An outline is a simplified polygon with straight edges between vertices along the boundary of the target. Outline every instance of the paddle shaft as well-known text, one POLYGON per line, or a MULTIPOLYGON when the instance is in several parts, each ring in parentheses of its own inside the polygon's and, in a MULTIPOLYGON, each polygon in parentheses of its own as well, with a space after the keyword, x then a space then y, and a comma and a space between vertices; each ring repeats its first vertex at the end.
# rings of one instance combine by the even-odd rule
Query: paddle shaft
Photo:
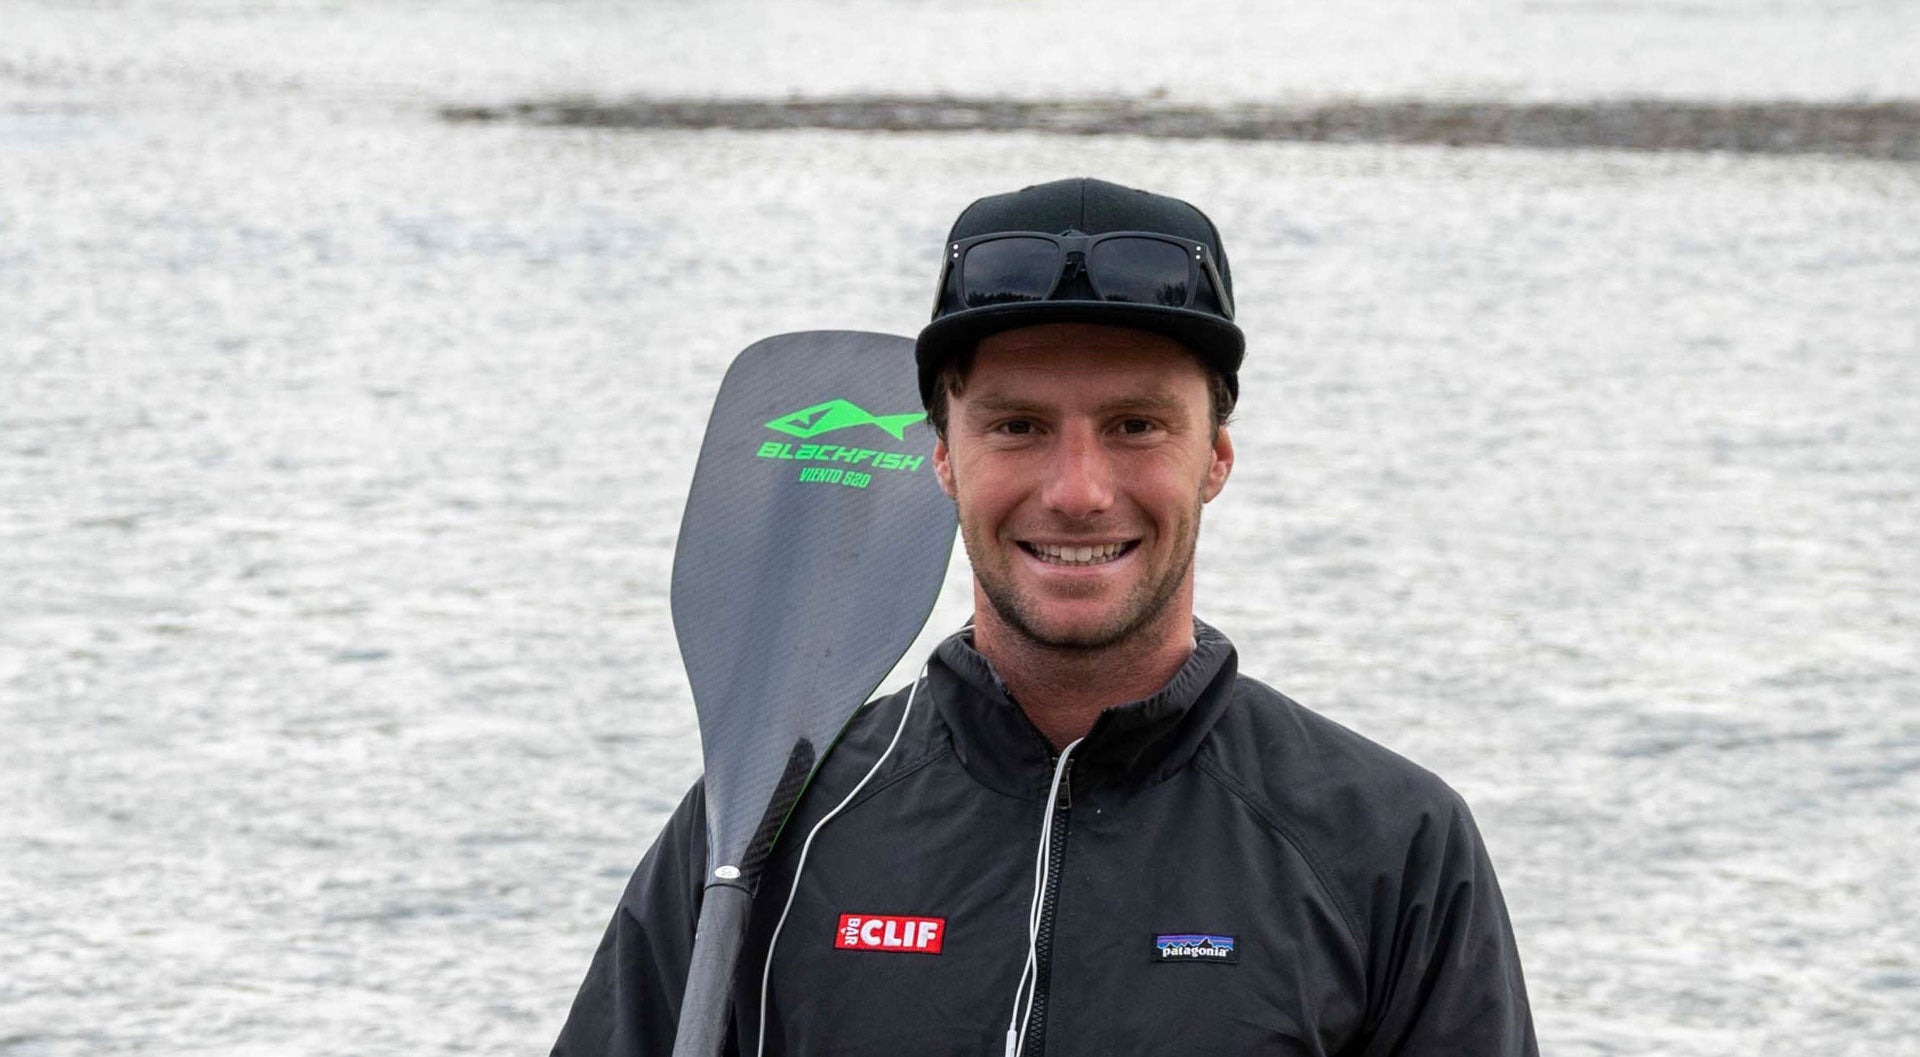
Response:
POLYGON ((742 949, 752 897, 746 890, 729 884, 716 884, 706 888, 696 930, 695 945, 673 1050, 673 1057, 714 1057, 722 1053, 731 1007, 732 979, 742 949))

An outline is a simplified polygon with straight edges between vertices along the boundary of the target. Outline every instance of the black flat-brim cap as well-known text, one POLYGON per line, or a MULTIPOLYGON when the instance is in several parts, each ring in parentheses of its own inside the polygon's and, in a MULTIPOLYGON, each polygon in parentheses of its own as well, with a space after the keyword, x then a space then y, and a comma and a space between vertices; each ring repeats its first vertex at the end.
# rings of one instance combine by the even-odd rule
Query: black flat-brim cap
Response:
MULTIPOLYGON (((922 403, 929 403, 941 368, 995 332, 1048 323, 1090 323, 1134 328, 1161 334, 1183 343, 1219 374, 1237 397, 1237 372, 1244 356, 1244 334, 1221 309, 1218 299, 1198 296, 1191 308, 1097 300, 1090 289, 1068 288, 1051 299, 966 307, 941 290, 932 322, 920 332, 915 346, 922 403)), ((1075 233, 1093 235, 1119 231, 1145 231, 1189 239, 1207 246, 1231 301, 1231 273, 1217 229, 1201 211, 1185 201, 1090 178, 1076 178, 1037 185, 975 201, 955 221, 946 245, 977 236, 1005 232, 1075 233)))

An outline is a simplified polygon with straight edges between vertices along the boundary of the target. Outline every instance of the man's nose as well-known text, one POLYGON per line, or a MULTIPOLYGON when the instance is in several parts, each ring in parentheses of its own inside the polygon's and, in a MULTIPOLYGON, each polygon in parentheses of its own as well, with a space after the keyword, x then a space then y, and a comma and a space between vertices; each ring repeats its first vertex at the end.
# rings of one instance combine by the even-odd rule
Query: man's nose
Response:
POLYGON ((1049 507, 1071 517, 1085 519, 1106 511, 1112 506, 1114 495, 1114 468, 1108 455, 1091 428, 1065 428, 1060 434, 1048 467, 1048 476, 1043 491, 1043 499, 1049 507))

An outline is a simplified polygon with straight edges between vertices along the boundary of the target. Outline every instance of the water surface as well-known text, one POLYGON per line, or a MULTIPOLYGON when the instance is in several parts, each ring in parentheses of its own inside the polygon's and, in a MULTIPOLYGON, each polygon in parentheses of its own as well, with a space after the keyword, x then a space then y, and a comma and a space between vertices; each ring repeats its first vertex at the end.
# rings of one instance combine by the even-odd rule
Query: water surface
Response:
MULTIPOLYGON (((700 764, 666 612, 670 550, 705 411, 730 354, 762 335, 817 326, 912 331, 924 317, 945 223, 972 196, 1066 174, 1093 172, 1201 201, 1226 231, 1250 344, 1235 477, 1210 511, 1200 562, 1201 611, 1237 640, 1244 669, 1447 776, 1476 806, 1519 929, 1545 1050, 1559 1055, 1903 1054, 1920 1031, 1920 662, 1912 571, 1920 561, 1920 174, 1912 165, 1824 159, 841 133, 627 132, 443 123, 437 106, 552 90, 713 89, 764 79, 741 64, 692 73, 614 61, 663 12, 737 20, 739 7, 429 4, 17 6, 0 38, 0 783, 0 1052, 11 1054, 530 1053, 549 1044, 629 868, 700 764)), ((1723 6, 1521 7, 1519 19, 1641 27, 1660 40, 1761 39, 1792 49, 1812 18, 1879 43, 1903 6, 1787 4, 1746 15, 1723 6)), ((1873 44, 1858 61, 1771 70, 1811 97, 1884 85, 1873 44)), ((878 12, 933 32, 958 15, 907 5, 811 5, 806 32, 847 40, 839 18, 878 12)), ((1639 89, 1594 62, 1516 78, 1517 93, 1639 89)), ((1046 91, 1078 75, 1029 49, 996 59, 1010 89, 1046 91)), ((1356 46, 1355 91, 1397 92, 1423 68, 1367 59, 1356 46)), ((809 91, 872 86, 892 68, 813 63, 809 91)), ((1731 63, 1732 44, 1702 54, 1731 96, 1763 78, 1731 63)), ((968 607, 958 564, 931 627, 951 628, 968 607)), ((749 58, 779 31, 811 41, 788 12, 742 40, 749 58)), ((979 9, 1015 26, 1062 15, 1041 4, 979 9)), ((1339 26, 1332 9, 1303 8, 1269 27, 1339 26)), ((765 85, 804 81, 792 55, 767 59, 765 85)), ((1459 7, 1482 28, 1515 9, 1459 7)), ((1519 29, 1487 49, 1532 55, 1519 29)))

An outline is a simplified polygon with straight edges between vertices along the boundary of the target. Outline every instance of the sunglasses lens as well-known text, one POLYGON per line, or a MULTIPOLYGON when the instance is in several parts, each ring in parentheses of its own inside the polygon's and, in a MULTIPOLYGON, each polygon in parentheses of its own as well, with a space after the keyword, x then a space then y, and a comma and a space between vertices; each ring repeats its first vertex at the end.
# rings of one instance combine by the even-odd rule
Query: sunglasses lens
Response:
POLYGON ((1119 237, 1096 242, 1088 253, 1088 271, 1103 300, 1183 307, 1189 305, 1189 250, 1174 243, 1152 239, 1119 237))
POLYGON ((1045 299, 1052 291, 1062 271, 1062 257, 1056 244, 1047 240, 1016 236, 979 243, 967 250, 961 267, 962 289, 965 304, 968 308, 1005 303, 1045 299))

